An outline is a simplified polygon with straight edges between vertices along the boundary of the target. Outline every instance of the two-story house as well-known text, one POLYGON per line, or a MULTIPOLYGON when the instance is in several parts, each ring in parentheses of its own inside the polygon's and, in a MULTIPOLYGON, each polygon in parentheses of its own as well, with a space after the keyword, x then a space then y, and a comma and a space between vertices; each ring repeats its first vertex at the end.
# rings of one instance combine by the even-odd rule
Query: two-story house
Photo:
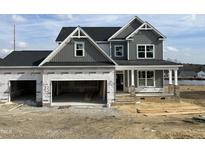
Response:
POLYGON ((181 65, 171 62, 163 60, 163 48, 165 36, 161 33, 149 23, 143 21, 135 16, 131 21, 127 23, 122 27, 63 27, 55 41, 59 44, 53 51, 14 51, 2 60, 0 68, 0 102, 5 102, 26 99, 33 99, 45 105, 69 105, 78 104, 82 105, 105 104, 109 106, 115 102, 116 93, 121 92, 134 94, 155 93, 164 93, 164 71, 169 71, 169 84, 173 85, 172 76, 174 72, 174 85, 178 86, 177 71, 181 65))

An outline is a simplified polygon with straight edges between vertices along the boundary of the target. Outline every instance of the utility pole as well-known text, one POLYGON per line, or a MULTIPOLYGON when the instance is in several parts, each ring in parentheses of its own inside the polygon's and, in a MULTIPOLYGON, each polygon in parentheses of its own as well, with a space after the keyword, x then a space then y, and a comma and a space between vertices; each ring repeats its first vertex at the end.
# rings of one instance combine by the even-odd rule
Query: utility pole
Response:
POLYGON ((15 52, 16 45, 15 47, 16 40, 15 36, 16 38, 15 34, 16 36, 15 32, 16 34, 15 29, 15 23, 14 25, 13 29, 14 27, 13 31, 14 35, 13 33, 13 49, 15 52))

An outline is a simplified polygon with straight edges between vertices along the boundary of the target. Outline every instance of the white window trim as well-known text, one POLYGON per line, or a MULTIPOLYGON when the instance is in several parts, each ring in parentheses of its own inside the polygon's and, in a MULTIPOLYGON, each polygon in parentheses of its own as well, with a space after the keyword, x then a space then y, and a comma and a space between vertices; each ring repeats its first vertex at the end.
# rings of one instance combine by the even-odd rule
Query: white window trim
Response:
POLYGON ((149 59, 155 59, 155 45, 153 44, 137 44, 136 47, 137 55, 137 59, 149 59), (145 46, 145 57, 143 58, 139 57, 138 52, 139 54, 138 47, 140 46, 145 46), (154 57, 150 58, 149 57, 147 58, 147 50, 146 51, 147 46, 153 46, 153 56, 154 57))
POLYGON ((114 56, 117 57, 124 57, 124 45, 114 45, 114 56), (120 56, 116 55, 116 51, 117 53, 116 48, 118 47, 122 47, 122 55, 120 56))
POLYGON ((75 57, 84 57, 85 55, 85 46, 84 42, 80 42, 76 41, 75 43, 74 41, 74 47, 75 45, 74 49, 75 47, 74 52, 75 57), (82 44, 83 46, 83 55, 81 56, 76 55, 77 51, 76 53, 77 49, 77 44, 82 44))
POLYGON ((156 87, 155 73, 155 71, 151 70, 141 70, 139 71, 137 71, 137 86, 141 88, 152 88, 156 87), (147 73, 148 71, 152 71, 153 72, 153 76, 154 84, 153 86, 147 86, 147 73), (140 86, 139 83, 139 73, 140 71, 145 71, 145 86, 140 86))

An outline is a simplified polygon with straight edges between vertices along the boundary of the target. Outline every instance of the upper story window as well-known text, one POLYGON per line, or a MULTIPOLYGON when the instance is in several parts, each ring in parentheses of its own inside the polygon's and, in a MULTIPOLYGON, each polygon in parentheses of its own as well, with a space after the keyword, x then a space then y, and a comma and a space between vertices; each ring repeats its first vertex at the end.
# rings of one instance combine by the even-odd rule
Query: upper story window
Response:
POLYGON ((152 44, 137 44, 137 57, 140 59, 153 59, 154 57, 154 45, 152 44))
POLYGON ((84 46, 84 42, 75 42, 75 51, 74 51, 75 53, 75 57, 83 57, 85 55, 84 46))
POLYGON ((115 45, 114 47, 114 51, 115 57, 123 57, 124 55, 124 46, 122 45, 115 45))

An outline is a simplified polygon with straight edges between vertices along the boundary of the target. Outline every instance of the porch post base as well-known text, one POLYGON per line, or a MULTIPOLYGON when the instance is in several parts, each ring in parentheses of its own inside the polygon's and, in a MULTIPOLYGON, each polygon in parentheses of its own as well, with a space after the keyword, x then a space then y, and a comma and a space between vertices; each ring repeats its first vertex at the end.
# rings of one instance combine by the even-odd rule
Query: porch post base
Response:
POLYGON ((130 94, 131 96, 135 96, 135 86, 131 86, 130 89, 130 94))
POLYGON ((174 96, 179 97, 180 96, 180 92, 179 87, 178 85, 174 85, 174 89, 173 87, 174 91, 174 96))
POLYGON ((169 84, 168 87, 168 93, 173 93, 174 91, 174 89, 173 84, 169 84))

